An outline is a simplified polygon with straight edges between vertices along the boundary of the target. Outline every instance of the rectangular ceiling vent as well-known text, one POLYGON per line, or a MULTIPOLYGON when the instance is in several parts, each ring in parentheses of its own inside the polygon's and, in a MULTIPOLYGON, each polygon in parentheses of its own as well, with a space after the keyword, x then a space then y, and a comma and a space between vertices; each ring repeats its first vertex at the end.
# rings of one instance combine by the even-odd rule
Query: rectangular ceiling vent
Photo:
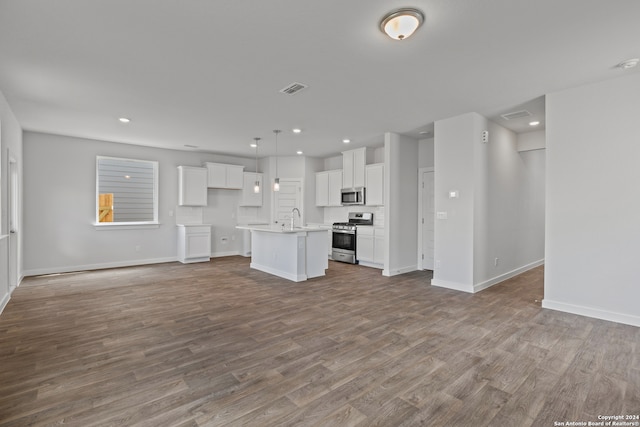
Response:
POLYGON ((521 111, 517 111, 501 115, 502 118, 506 120, 510 120, 525 117, 527 117, 533 115, 529 112, 525 110, 519 110, 521 111))
POLYGON ((301 83, 295 82, 280 90, 279 92, 284 94, 291 95, 295 94, 308 87, 307 85, 301 83))

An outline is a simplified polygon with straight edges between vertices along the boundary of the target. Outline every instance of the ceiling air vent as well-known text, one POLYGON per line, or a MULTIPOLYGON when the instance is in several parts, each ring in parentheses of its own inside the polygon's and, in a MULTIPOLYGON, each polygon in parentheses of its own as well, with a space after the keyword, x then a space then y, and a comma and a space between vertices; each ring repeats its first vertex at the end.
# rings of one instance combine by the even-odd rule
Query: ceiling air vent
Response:
POLYGON ((510 120, 525 117, 531 116, 532 115, 529 111, 523 110, 519 110, 521 111, 517 111, 501 115, 502 118, 506 120, 510 120))
POLYGON ((289 95, 292 95, 297 93, 302 90, 307 88, 308 86, 304 84, 296 82, 295 82, 280 90, 279 92, 289 95))

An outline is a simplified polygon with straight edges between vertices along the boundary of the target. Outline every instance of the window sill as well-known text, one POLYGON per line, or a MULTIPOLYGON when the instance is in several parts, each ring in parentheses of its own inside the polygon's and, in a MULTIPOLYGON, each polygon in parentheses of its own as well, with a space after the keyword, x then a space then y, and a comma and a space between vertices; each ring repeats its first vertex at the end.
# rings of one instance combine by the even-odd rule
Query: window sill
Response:
POLYGON ((160 223, 156 222, 118 222, 113 223, 93 223, 94 229, 99 231, 112 230, 126 230, 137 229, 150 229, 159 228, 160 223))

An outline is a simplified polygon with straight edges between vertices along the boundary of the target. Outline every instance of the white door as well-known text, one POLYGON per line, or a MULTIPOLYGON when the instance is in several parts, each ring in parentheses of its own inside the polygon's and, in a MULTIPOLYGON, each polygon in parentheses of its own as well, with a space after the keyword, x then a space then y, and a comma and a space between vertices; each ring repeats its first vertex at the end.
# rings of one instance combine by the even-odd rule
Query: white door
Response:
POLYGON ((434 171, 428 172, 423 172, 422 177, 423 186, 422 187, 422 211, 423 215, 422 238, 423 257, 422 264, 423 269, 434 270, 434 229, 435 225, 434 186, 434 171))
POLYGON ((280 191, 274 193, 274 222, 278 224, 284 223, 287 227, 291 221, 292 210, 297 207, 300 212, 301 216, 300 219, 296 213, 294 214, 296 227, 303 224, 302 195, 302 184, 300 180, 289 179, 291 180, 280 179, 280 191))
POLYGON ((8 152, 8 162, 9 166, 7 187, 8 189, 8 195, 7 199, 8 203, 9 234, 8 261, 8 281, 10 292, 17 287, 18 281, 19 249, 19 182, 18 165, 16 159, 12 156, 11 152, 8 152))

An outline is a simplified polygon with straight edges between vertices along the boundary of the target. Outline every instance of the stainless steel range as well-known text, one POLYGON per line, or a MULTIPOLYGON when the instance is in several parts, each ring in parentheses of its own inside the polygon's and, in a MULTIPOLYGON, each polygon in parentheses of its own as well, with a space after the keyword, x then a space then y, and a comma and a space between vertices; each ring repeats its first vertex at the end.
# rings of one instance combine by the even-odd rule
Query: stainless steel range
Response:
POLYGON ((332 259, 336 261, 344 262, 353 264, 357 264, 356 253, 356 241, 357 225, 373 225, 373 213, 369 213, 349 212, 348 222, 338 222, 333 224, 332 229, 332 259))

